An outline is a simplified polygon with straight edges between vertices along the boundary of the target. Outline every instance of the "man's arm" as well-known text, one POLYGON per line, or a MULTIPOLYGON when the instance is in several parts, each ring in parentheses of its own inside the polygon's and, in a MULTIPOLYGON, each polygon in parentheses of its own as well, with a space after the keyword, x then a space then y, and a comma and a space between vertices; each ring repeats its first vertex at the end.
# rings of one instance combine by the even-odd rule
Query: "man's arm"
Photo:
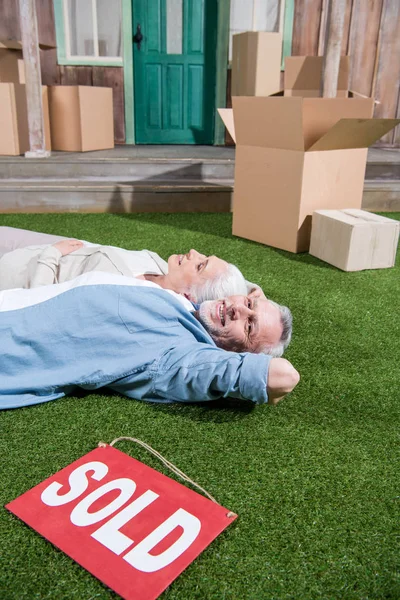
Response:
POLYGON ((290 362, 282 358, 272 358, 269 369, 267 389, 268 393, 268 403, 275 405, 287 394, 291 392, 298 383, 300 379, 300 375, 290 362))
POLYGON ((112 389, 129 397, 153 401, 197 402, 206 401, 229 396, 249 400, 257 404, 268 403, 275 404, 287 393, 293 389, 298 381, 297 371, 285 359, 275 359, 263 354, 238 353, 228 352, 207 344, 194 342, 169 349, 149 369, 151 380, 142 372, 129 375, 109 385, 112 389))

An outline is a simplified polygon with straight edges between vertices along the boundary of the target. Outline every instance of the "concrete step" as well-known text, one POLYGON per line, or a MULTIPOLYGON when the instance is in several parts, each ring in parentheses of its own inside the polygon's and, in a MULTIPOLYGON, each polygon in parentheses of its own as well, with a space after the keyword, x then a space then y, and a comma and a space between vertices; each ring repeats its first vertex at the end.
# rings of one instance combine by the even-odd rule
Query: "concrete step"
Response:
POLYGON ((179 158, 175 159, 163 158, 106 158, 86 157, 82 155, 78 158, 65 155, 61 158, 39 159, 25 159, 18 157, 0 158, 0 181, 6 179, 23 179, 40 178, 44 179, 95 178, 123 178, 137 181, 141 180, 150 181, 166 181, 226 179, 234 179, 234 159, 203 159, 179 158))
MULTIPOLYGON (((183 212, 230 212, 233 193, 233 180, 222 179, 218 180, 152 181, 128 180, 124 178, 115 178, 57 179, 53 178, 41 179, 37 177, 29 180, 6 179, 0 180, 0 213, 23 212, 183 212)), ((367 210, 382 211, 400 211, 400 180, 377 180, 364 183, 363 208, 367 210)))
POLYGON ((231 200, 233 187, 224 180, 203 181, 189 180, 183 182, 169 181, 117 181, 106 178, 100 179, 91 179, 47 180, 37 178, 30 180, 0 180, 0 213, 29 212, 85 212, 89 213, 104 212, 120 213, 151 212, 229 212, 231 208, 231 200))
POLYGON ((396 162, 368 162, 367 164, 365 176, 366 180, 396 180, 400 181, 400 163, 396 162))
POLYGON ((382 179, 378 180, 366 181, 364 187, 362 208, 369 211, 394 212, 400 212, 400 180, 386 180, 382 179))
MULTIPOLYGON (((26 159, 22 157, 0 157, 0 180, 11 179, 20 179, 25 180, 35 178, 48 179, 76 179, 101 178, 106 177, 116 179, 126 178, 135 181, 150 181, 215 180, 233 180, 235 163, 233 152, 228 157, 192 158, 172 158, 140 156, 129 157, 123 156, 104 157, 95 155, 100 153, 79 154, 71 153, 56 153, 48 159, 26 159)), ((366 168, 366 180, 400 180, 400 162, 397 154, 393 153, 384 160, 373 155, 366 168)))

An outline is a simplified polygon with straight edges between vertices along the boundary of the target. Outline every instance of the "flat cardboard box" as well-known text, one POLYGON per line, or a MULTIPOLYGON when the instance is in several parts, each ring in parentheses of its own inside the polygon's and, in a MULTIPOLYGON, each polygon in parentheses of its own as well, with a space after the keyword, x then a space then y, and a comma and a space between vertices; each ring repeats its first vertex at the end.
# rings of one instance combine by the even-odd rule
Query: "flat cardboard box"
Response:
MULTIPOLYGON (((22 50, 23 46, 22 45, 22 41, 13 39, 2 39, 0 42, 0 48, 5 48, 17 50, 22 50)), ((57 46, 49 44, 45 44, 40 41, 39 42, 39 48, 44 50, 57 48, 55 47, 57 46)))
POLYGON ((245 32, 233 35, 232 58, 232 85, 231 92, 232 96, 268 96, 280 90, 280 76, 282 49, 282 34, 267 32, 245 32))
MULTIPOLYGON (((6 40, 0 40, 0 82, 25 83, 25 77, 22 48, 22 42, 17 40, 6 40)), ((39 43, 39 49, 49 49, 51 46, 39 43)))
MULTIPOLYGON (((0 86, 0 155, 18 155, 23 154, 30 149, 29 140, 29 134, 25 85, 16 83, 6 83, 2 82, 0 86)), ((47 151, 51 149, 50 136, 49 106, 48 99, 48 88, 42 85, 42 93, 44 124, 46 147, 47 151)))
MULTIPOLYGON (((323 57, 309 56, 285 57, 284 86, 284 96, 320 97, 320 93, 322 78, 323 57)), ((340 60, 337 90, 337 97, 347 97, 349 94, 349 77, 350 67, 349 56, 343 56, 340 60)))
POLYGON ((50 86, 49 91, 50 115, 52 146, 53 150, 70 151, 87 151, 114 148, 113 106, 112 89, 107 87, 75 86, 50 86))
POLYGON ((314 212, 312 216, 312 226, 310 248, 310 254, 345 271, 357 271, 371 269, 389 268, 394 266, 399 236, 399 222, 395 220, 361 210, 351 209, 342 210, 319 210, 314 212))
MULTIPOLYGON (((235 97, 233 103, 234 131, 229 131, 236 139, 235 175, 233 209, 233 234, 248 239, 293 252, 307 251, 309 247, 312 213, 319 209, 361 208, 367 153, 367 148, 399 123, 400 119, 372 119, 373 99, 355 98, 337 98, 331 99, 291 97, 235 97)), ((223 113, 223 121, 228 126, 227 113, 223 113)))
POLYGON ((22 51, 16 50, 9 50, 4 48, 0 48, 0 82, 25 83, 25 79, 24 66, 22 56, 22 51))

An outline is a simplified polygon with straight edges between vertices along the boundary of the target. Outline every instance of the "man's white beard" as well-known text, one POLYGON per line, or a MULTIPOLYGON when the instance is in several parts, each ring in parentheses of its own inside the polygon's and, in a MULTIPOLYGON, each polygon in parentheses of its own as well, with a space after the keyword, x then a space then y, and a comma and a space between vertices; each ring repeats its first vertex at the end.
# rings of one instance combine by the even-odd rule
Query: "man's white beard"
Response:
POLYGON ((236 343, 231 339, 226 339, 230 337, 226 330, 221 326, 219 327, 211 320, 209 306, 216 305, 216 301, 203 301, 200 305, 197 315, 198 319, 213 339, 218 347, 228 351, 239 352, 245 352, 246 350, 242 343, 236 343))
POLYGON ((226 333, 224 329, 215 325, 210 316, 210 310, 207 308, 211 305, 216 305, 216 301, 205 301, 200 304, 200 307, 198 313, 198 318, 201 323, 205 328, 209 334, 213 339, 217 346, 226 350, 235 350, 231 346, 226 340, 226 333))
POLYGON ((216 341, 215 337, 218 338, 220 333, 218 328, 216 328, 209 315, 210 315, 209 306, 215 302, 213 301, 205 301, 200 304, 200 307, 198 312, 198 316, 199 320, 205 328, 209 334, 213 337, 214 341, 216 341))

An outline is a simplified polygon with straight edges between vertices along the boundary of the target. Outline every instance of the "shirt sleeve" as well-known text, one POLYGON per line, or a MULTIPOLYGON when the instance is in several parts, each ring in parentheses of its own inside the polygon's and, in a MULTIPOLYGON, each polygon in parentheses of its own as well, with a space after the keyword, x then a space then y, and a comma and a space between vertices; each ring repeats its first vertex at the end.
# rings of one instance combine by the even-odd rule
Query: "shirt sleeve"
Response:
POLYGON ((47 246, 38 256, 31 260, 28 266, 28 287, 32 288, 57 283, 57 269, 59 265, 59 262, 62 256, 61 252, 55 246, 47 246))
POLYGON ((39 393, 28 392, 24 390, 15 390, 15 392, 11 393, 4 392, 0 389, 0 410, 7 409, 21 408, 47 402, 64 397, 67 393, 72 393, 72 389, 66 388, 66 391, 57 391, 46 393, 44 390, 39 393))
POLYGON ((210 345, 196 342, 172 348, 163 353, 160 359, 151 366, 148 381, 152 383, 144 387, 138 384, 138 378, 128 376, 110 386, 116 391, 133 398, 148 400, 169 402, 199 402, 213 400, 223 397, 233 397, 251 401, 257 404, 268 403, 267 386, 268 373, 271 357, 263 354, 238 353, 228 352, 210 345))

